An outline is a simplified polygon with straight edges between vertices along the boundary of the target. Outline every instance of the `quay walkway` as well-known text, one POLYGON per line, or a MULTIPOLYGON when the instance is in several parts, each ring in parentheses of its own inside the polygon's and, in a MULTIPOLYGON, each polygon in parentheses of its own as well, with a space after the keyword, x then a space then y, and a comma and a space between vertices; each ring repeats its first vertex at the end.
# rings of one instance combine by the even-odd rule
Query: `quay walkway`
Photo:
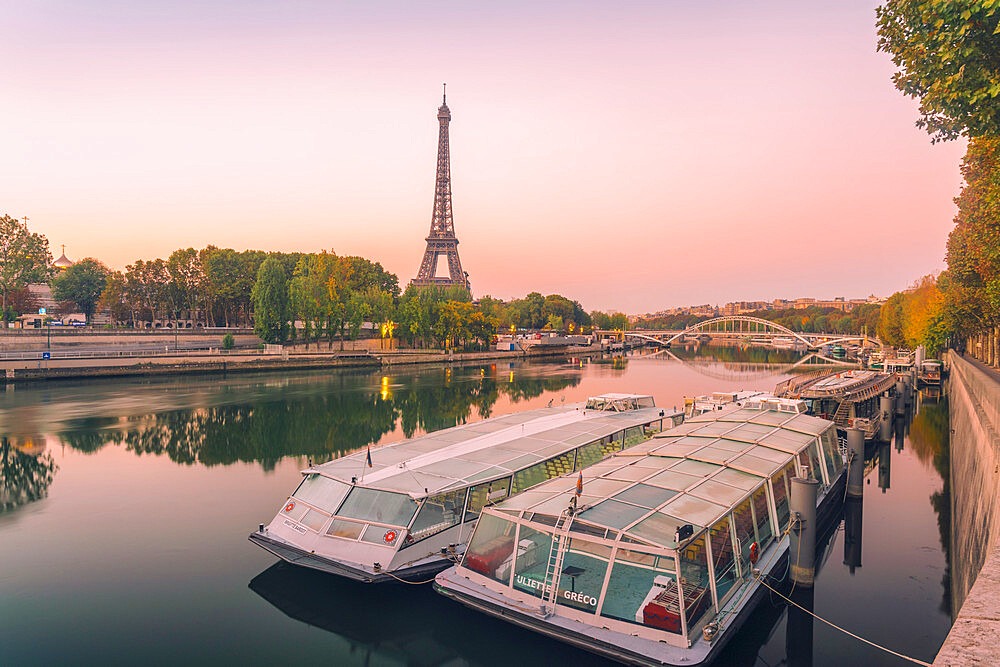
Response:
POLYGON ((949 397, 952 508, 951 567, 952 604, 958 611, 952 628, 934 662, 935 666, 982 665, 1000 665, 1000 373, 974 359, 949 352, 947 359, 950 366, 949 397))
POLYGON ((0 385, 24 381, 189 374, 224 372, 260 372, 317 369, 375 367, 414 364, 472 363, 479 361, 550 356, 600 354, 601 345, 560 347, 534 346, 525 351, 446 352, 442 350, 410 350, 387 352, 356 350, 267 354, 255 351, 232 350, 160 352, 135 356, 123 356, 119 353, 106 357, 38 359, 38 351, 33 359, 0 359, 0 385))

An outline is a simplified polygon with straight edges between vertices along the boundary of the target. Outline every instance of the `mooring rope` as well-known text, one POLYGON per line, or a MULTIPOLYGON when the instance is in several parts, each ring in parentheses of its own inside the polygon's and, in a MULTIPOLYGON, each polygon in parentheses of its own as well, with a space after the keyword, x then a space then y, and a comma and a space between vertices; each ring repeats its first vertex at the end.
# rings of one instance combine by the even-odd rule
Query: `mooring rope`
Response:
POLYGON ((926 667, 932 667, 931 663, 926 662, 905 655, 892 650, 849 631, 821 617, 797 603, 769 585, 762 576, 756 577, 760 583, 796 607, 822 622, 856 639, 904 660, 926 667))
POLYGON ((400 577, 389 571, 383 571, 382 573, 386 574, 401 582, 414 585, 423 585, 434 581, 436 577, 423 581, 415 582, 406 580, 400 577))

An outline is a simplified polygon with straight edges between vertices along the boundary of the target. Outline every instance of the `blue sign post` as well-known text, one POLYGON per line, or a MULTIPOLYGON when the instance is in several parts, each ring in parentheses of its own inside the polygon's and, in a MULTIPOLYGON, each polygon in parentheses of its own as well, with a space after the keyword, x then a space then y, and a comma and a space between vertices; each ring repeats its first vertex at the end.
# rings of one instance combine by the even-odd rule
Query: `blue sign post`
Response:
POLYGON ((50 352, 47 351, 42 353, 42 359, 45 360, 49 360, 51 357, 50 352))

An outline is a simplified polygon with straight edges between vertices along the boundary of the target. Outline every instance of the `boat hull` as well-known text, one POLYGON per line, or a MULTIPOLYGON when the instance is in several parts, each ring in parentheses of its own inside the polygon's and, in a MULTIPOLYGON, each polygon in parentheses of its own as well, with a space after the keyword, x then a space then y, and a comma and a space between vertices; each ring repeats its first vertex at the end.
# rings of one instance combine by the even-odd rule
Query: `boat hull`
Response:
MULTIPOLYGON (((519 603, 511 604, 500 594, 458 575, 453 569, 438 574, 433 587, 437 592, 468 607, 535 631, 552 638, 623 663, 635 665, 681 665, 688 666, 704 664, 716 658, 727 644, 752 615, 754 609, 770 590, 759 584, 735 617, 711 644, 700 638, 689 649, 581 623, 556 615, 547 618, 519 603)), ((817 523, 821 532, 838 516, 843 504, 846 475, 846 467, 831 486, 817 508, 817 523)), ((782 552, 762 574, 766 576, 785 570, 788 556, 787 542, 782 552)))
POLYGON ((287 563, 345 577, 352 580, 364 583, 390 583, 404 581, 411 583, 424 580, 435 575, 453 565, 454 561, 442 556, 438 558, 428 558, 412 566, 399 568, 389 572, 384 571, 378 572, 359 568, 350 564, 316 555, 296 547, 286 542, 277 540, 259 532, 253 532, 248 537, 249 541, 259 546, 287 563))

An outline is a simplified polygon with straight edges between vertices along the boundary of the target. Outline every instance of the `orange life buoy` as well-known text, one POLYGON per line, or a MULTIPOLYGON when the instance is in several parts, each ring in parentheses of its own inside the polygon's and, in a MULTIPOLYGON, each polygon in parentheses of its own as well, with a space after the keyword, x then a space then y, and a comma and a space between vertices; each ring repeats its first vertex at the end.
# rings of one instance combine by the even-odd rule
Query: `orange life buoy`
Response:
POLYGON ((285 506, 284 511, 286 512, 290 512, 295 507, 295 503, 294 502, 290 502, 285 506))
POLYGON ((397 536, 396 532, 393 530, 389 530, 385 532, 383 539, 386 544, 392 544, 395 540, 397 536))
POLYGON ((756 563, 759 557, 758 550, 758 544, 755 542, 750 545, 750 562, 754 564, 756 563))

